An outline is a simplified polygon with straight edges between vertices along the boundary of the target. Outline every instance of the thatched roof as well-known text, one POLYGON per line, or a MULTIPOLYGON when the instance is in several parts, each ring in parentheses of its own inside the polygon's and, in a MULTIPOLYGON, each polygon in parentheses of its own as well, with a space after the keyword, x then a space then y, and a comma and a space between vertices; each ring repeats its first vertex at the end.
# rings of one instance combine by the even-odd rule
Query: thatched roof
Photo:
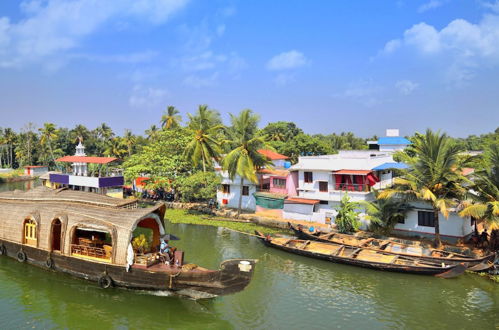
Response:
POLYGON ((64 202, 74 202, 84 204, 90 204, 100 206, 107 206, 120 208, 137 201, 133 199, 126 200, 88 192, 75 191, 64 188, 58 189, 56 190, 48 188, 44 186, 40 186, 27 191, 16 190, 3 192, 0 193, 0 200, 18 200, 41 201, 64 202))

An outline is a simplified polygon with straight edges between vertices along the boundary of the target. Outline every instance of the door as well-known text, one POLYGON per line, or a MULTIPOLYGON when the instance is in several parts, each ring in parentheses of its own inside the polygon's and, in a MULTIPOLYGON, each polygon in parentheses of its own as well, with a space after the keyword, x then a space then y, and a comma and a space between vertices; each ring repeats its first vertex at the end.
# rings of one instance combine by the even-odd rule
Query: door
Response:
POLYGON ((59 219, 56 219, 52 224, 52 251, 61 251, 61 223, 59 219))

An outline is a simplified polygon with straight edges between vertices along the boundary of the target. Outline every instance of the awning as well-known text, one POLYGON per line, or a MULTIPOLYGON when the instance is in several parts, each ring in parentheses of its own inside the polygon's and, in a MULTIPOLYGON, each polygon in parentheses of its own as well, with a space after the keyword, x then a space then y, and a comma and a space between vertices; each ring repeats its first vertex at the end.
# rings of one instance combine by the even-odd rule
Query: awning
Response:
POLYGON ((82 163, 104 164, 107 164, 117 160, 117 158, 109 157, 97 157, 77 156, 65 156, 63 157, 55 160, 58 162, 82 163))
POLYGON ((355 170, 341 169, 343 170, 333 171, 334 174, 356 175, 366 175, 372 172, 372 170, 355 170))
POLYGON ((314 205, 320 203, 320 200, 310 199, 301 198, 297 198, 291 197, 293 198, 289 198, 284 201, 285 204, 303 204, 314 205))
POLYGON ((372 169, 372 170, 377 171, 389 169, 406 169, 410 167, 407 164, 403 163, 392 162, 388 162, 380 165, 372 169))

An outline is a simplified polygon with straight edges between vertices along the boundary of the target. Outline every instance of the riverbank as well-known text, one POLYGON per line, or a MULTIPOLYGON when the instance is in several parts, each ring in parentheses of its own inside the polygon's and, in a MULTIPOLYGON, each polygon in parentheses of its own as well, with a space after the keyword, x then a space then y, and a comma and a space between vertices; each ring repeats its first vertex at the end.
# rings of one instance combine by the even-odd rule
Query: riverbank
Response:
POLYGON ((249 220, 233 219, 207 214, 198 210, 170 208, 166 210, 165 218, 171 223, 178 224, 182 223, 187 224, 204 225, 208 226, 221 227, 240 232, 249 234, 253 234, 255 230, 256 230, 270 234, 293 234, 288 229, 282 228, 273 228, 256 224, 249 220))
POLYGON ((16 169, 18 170, 13 170, 9 172, 5 173, 0 173, 0 183, 6 183, 19 182, 35 180, 36 178, 37 177, 28 176, 24 175, 24 173, 23 169, 16 169))

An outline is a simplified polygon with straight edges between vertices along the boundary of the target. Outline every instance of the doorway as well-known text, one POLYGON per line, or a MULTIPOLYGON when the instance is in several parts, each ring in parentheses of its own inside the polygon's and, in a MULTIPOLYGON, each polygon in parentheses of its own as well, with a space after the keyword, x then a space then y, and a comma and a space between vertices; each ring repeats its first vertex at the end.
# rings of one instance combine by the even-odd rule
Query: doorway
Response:
POLYGON ((61 220, 57 219, 53 221, 52 226, 52 251, 61 251, 61 220))

